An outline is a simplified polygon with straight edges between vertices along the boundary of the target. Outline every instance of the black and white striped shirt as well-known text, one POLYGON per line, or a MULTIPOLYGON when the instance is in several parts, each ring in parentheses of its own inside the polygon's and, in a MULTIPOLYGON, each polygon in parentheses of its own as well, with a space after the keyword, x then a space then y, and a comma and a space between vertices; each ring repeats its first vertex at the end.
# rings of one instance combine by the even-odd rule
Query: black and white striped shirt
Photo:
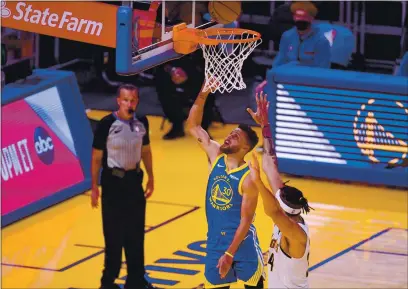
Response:
POLYGON ((103 150, 103 168, 118 168, 126 170, 130 170, 135 169, 141 160, 141 156, 142 146, 150 144, 149 133, 149 127, 147 118, 145 116, 138 118, 135 117, 131 120, 123 120, 118 117, 116 113, 111 113, 103 118, 98 124, 94 137, 93 144, 93 148, 103 150))

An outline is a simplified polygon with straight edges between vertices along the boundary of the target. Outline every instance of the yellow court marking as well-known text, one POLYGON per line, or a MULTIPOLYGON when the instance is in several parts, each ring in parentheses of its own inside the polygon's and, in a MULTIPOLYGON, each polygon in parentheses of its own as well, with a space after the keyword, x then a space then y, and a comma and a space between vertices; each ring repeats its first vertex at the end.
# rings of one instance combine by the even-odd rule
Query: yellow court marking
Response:
MULTIPOLYGON (((153 152, 155 179, 155 191, 147 206, 147 231, 145 240, 146 254, 145 258, 147 271, 157 286, 167 288, 193 288, 204 282, 203 273, 203 260, 207 227, 205 217, 204 197, 209 168, 206 157, 191 136, 175 141, 164 141, 160 138, 164 132, 159 130, 162 118, 149 116, 151 131, 151 144, 153 152)), ((103 240, 100 209, 91 209, 89 197, 87 192, 7 227, 2 232, 2 283, 4 288, 98 288, 104 261, 103 240)), ((368 187, 284 176, 285 180, 290 179, 290 184, 300 188, 306 195, 315 211, 305 217, 310 227, 312 237, 310 263, 311 267, 354 245, 388 228, 407 228, 407 192, 378 187, 368 187)), ((377 251, 381 248, 387 252, 399 253, 396 258, 402 258, 401 247, 407 231, 390 231, 364 244, 356 250, 319 267, 310 273, 311 283, 322 287, 326 285, 342 287, 358 284, 359 274, 356 269, 353 274, 357 274, 351 282, 350 272, 348 278, 328 279, 329 274, 336 276, 336 272, 347 267, 347 263, 354 262, 360 268, 365 268, 374 262, 382 262, 389 255, 384 255, 357 251, 362 248, 377 251)), ((273 223, 264 213, 260 198, 255 223, 263 252, 269 244, 273 223)), ((220 141, 235 125, 228 125, 210 131, 214 138, 220 141)), ((378 278, 369 278, 372 287, 387 281, 377 272, 378 278)), ((125 264, 119 276, 126 277, 125 264)), ((404 266, 392 268, 404 272, 404 266)), ((408 284, 398 284, 404 288, 408 284)), ((243 288, 241 283, 237 288, 243 288)))

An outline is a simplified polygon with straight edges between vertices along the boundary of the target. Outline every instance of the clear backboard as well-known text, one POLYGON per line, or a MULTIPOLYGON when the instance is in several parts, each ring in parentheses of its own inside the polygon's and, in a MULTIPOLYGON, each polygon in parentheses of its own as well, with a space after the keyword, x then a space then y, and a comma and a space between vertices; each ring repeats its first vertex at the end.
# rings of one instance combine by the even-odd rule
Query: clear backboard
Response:
POLYGON ((208 11, 208 2, 196 1, 144 1, 130 2, 129 0, 129 5, 119 7, 117 15, 117 35, 116 58, 116 70, 118 74, 125 75, 129 75, 136 74, 171 60, 184 56, 173 51, 173 34, 172 30, 175 25, 185 22, 189 28, 194 28, 203 29, 211 27, 222 27, 224 25, 211 21, 208 11))

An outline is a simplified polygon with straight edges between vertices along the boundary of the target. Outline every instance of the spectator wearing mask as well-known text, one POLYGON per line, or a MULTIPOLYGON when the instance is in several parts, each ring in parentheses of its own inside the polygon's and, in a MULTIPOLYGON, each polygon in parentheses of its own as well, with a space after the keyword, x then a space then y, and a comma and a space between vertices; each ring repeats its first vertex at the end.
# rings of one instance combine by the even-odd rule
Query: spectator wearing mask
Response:
MULTIPOLYGON (((291 63, 298 65, 325 68, 330 68, 331 64, 331 48, 329 42, 325 36, 313 22, 318 11, 315 5, 310 2, 294 2, 290 8, 293 15, 295 26, 283 33, 280 42, 278 55, 276 57, 273 62, 273 68, 286 64, 291 63)), ((262 91, 266 84, 266 80, 257 86, 257 91, 262 91)))
POLYGON ((273 64, 274 68, 287 63, 294 62, 301 65, 325 68, 330 68, 330 62, 331 56, 330 49, 330 45, 323 33, 322 34, 313 22, 318 10, 315 5, 309 2, 295 2, 291 7, 295 24, 295 27, 285 32, 282 36, 278 55, 275 59, 273 64))
MULTIPOLYGON (((291 63, 297 65, 325 68, 331 68, 331 49, 330 44, 324 34, 315 23, 313 23, 318 11, 317 7, 312 2, 295 2, 289 7, 292 13, 295 26, 283 33, 280 41, 278 54, 274 60, 272 69, 282 65, 291 63)), ((256 87, 256 93, 263 91, 267 83, 266 79, 256 87)), ((264 149, 260 147, 256 150, 261 151, 264 149)))

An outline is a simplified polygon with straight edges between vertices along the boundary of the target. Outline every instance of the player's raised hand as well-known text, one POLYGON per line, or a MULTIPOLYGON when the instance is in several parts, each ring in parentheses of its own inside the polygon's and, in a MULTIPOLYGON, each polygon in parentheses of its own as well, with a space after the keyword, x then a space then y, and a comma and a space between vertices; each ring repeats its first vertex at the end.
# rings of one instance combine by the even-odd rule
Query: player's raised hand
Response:
POLYGON ((266 126, 269 122, 268 118, 269 102, 267 99, 267 94, 265 94, 261 91, 258 97, 258 93, 255 94, 257 106, 257 111, 253 112, 251 108, 247 108, 247 112, 249 113, 256 123, 260 125, 262 127, 266 126))

